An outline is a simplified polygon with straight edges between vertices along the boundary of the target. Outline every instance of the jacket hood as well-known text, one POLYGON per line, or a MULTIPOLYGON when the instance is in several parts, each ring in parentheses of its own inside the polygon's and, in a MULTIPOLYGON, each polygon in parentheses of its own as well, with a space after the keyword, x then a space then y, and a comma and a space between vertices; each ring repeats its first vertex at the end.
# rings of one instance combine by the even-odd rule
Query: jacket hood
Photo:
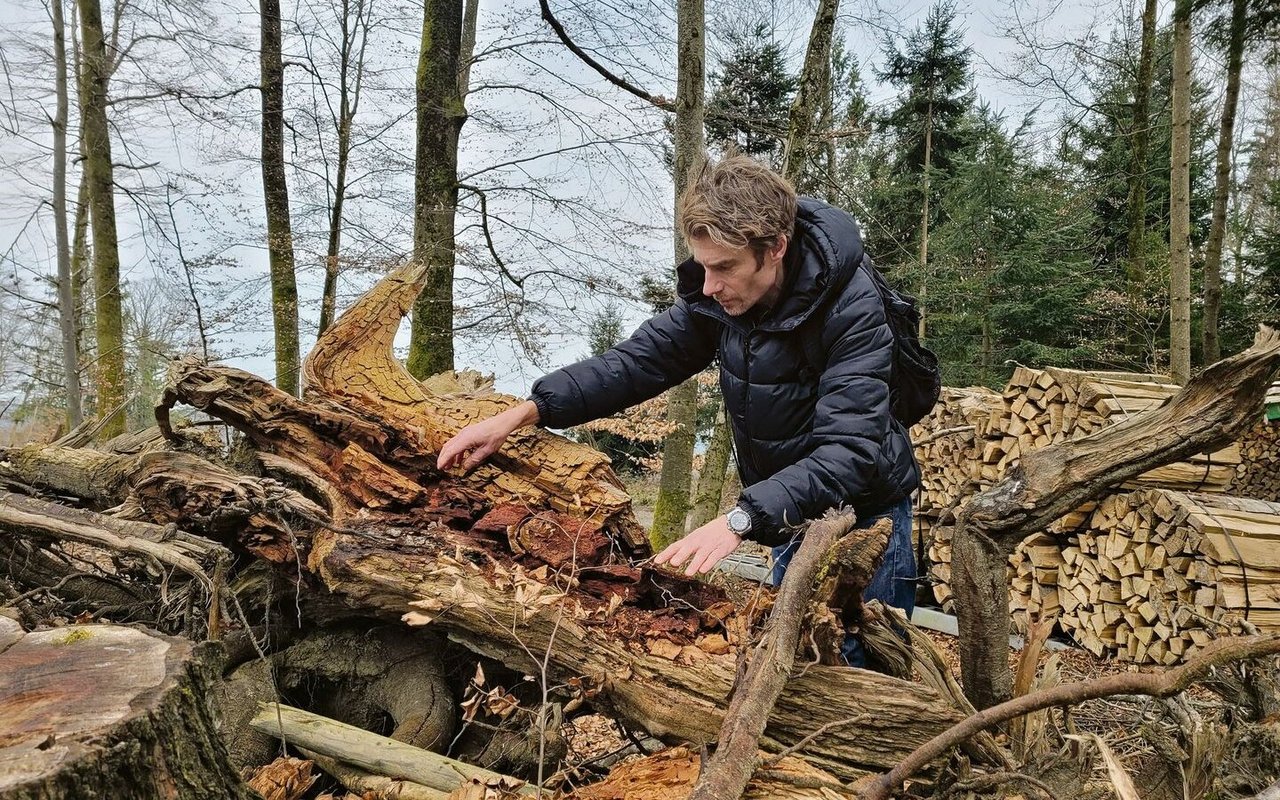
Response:
MULTIPOLYGON (((799 197, 796 225, 783 262, 789 269, 778 304, 759 320, 758 327, 767 330, 791 330, 803 323, 833 289, 846 285, 863 258, 862 240, 856 221, 846 212, 811 197, 799 197)), ((677 294, 696 311, 713 316, 729 324, 742 325, 741 321, 727 314, 717 302, 702 293, 705 273, 701 265, 691 257, 677 267, 677 294)))

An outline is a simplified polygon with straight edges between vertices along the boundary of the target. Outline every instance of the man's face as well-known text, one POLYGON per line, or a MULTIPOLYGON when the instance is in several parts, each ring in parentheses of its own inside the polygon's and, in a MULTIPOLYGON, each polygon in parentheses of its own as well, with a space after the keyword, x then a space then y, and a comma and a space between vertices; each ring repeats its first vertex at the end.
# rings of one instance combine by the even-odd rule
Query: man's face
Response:
POLYGON ((690 249, 695 260, 704 268, 705 274, 702 290, 703 294, 716 300, 730 316, 742 315, 762 300, 769 306, 776 301, 782 285, 783 273, 782 263, 787 244, 787 236, 779 236, 777 243, 764 252, 763 263, 758 263, 756 252, 750 247, 733 248, 720 245, 706 235, 689 239, 690 249))

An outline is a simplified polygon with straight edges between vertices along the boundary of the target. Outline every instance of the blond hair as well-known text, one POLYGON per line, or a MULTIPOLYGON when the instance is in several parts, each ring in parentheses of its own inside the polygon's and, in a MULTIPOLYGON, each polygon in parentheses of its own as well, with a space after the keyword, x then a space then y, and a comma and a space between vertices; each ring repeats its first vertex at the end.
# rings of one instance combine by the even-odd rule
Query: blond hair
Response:
POLYGON ((760 259, 768 248, 775 244, 779 235, 792 236, 797 211, 797 194, 791 183, 761 163, 745 155, 731 154, 717 162, 708 162, 686 188, 678 204, 678 223, 685 241, 706 236, 721 246, 734 248, 751 247, 760 259))

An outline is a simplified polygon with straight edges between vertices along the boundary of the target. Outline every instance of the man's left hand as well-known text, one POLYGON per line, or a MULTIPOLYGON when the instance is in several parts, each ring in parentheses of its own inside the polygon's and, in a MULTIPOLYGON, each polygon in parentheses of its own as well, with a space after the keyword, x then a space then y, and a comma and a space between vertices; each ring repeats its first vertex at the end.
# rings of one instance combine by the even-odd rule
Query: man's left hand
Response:
POLYGON ((722 515, 668 546, 655 557, 655 564, 670 563, 671 567, 678 568, 688 560, 685 574, 690 576, 711 571, 721 560, 736 550, 743 539, 729 529, 726 517, 722 515))

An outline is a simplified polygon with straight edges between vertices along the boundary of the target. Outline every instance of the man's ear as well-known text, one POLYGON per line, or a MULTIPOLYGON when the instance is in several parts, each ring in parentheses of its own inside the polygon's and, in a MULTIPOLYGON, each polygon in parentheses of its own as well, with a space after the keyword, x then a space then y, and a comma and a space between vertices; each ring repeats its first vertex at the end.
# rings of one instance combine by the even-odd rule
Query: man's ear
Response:
POLYGON ((786 234, 779 234, 775 243, 769 250, 769 254, 771 258, 781 260, 785 254, 788 246, 790 237, 786 234))

